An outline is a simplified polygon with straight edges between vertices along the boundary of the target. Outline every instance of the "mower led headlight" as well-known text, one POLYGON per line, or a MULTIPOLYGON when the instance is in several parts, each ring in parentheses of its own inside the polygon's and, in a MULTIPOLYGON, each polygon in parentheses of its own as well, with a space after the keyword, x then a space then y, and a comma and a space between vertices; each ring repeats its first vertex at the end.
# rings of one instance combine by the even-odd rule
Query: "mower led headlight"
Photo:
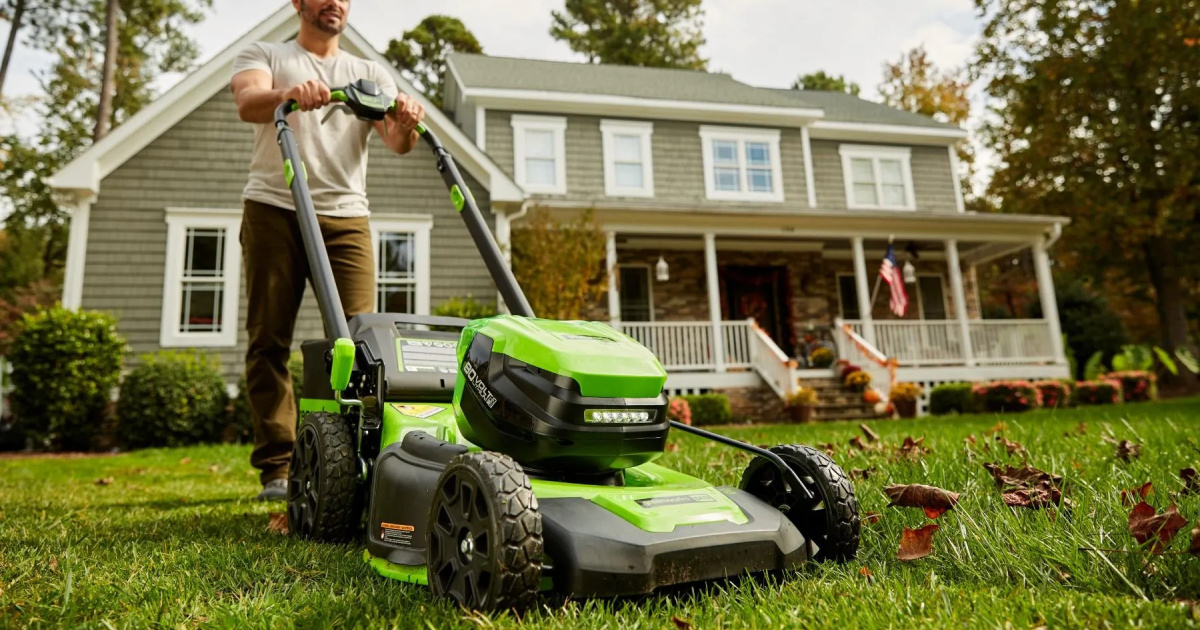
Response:
POLYGON ((646 424, 653 423, 655 418, 655 410, 612 410, 590 409, 585 411, 584 418, 586 423, 593 424, 646 424))

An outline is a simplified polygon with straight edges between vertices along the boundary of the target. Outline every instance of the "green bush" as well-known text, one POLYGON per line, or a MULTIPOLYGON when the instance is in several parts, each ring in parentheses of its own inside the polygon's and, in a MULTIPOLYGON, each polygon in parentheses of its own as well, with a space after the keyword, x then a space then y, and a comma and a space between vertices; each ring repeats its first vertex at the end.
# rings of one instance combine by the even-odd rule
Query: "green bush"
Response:
POLYGON ((1065 408, 1070 405, 1071 395, 1071 388, 1068 382, 1057 380, 1047 380, 1034 383, 1040 393, 1043 407, 1051 409, 1060 408, 1065 408))
POLYGON ((973 388, 973 392, 978 408, 991 412, 1020 412, 1041 406, 1041 393, 1030 381, 998 381, 976 384, 973 388))
MULTIPOLYGON (((433 309, 432 314, 436 316, 464 318, 470 320, 479 319, 493 316, 497 314, 497 310, 494 304, 483 302, 477 302, 469 295, 464 299, 455 297, 444 302, 433 309)), ((455 332, 461 329, 450 327, 430 326, 432 330, 455 332)))
POLYGON ((1086 381, 1077 383, 1074 389, 1073 399, 1076 405, 1097 405, 1116 404, 1121 401, 1121 384, 1119 380, 1100 380, 1098 381, 1086 381))
POLYGON ((968 383, 951 383, 935 386, 930 393, 929 411, 933 415, 947 415, 952 413, 963 414, 972 413, 976 410, 972 392, 972 385, 968 383))
POLYGON ((219 440, 225 426, 227 397, 226 387, 217 363, 205 355, 170 351, 142 355, 140 364, 129 373, 122 384, 117 409, 117 437, 129 448, 156 447, 172 447, 219 440))
MULTIPOLYGON (((230 427, 233 440, 242 443, 253 443, 254 435, 253 426, 247 392, 247 383, 244 371, 239 380, 237 386, 237 396, 232 400, 231 409, 230 427)), ((303 383, 303 354, 299 351, 295 351, 289 358, 288 367, 292 382, 294 399, 298 408, 303 383)))
POLYGON ((1116 380, 1120 382, 1122 395, 1125 402, 1146 402, 1157 398, 1156 376, 1152 372, 1142 371, 1125 371, 1109 373, 1104 380, 1116 380))
POLYGON ((36 446, 43 448, 79 450, 89 449, 103 422, 106 405, 119 382, 126 348, 125 340, 117 333, 115 320, 107 314, 56 308, 38 310, 23 317, 21 331, 14 341, 8 358, 13 366, 11 399, 14 415, 22 421, 36 446))
POLYGON ((678 397, 685 400, 691 412, 692 425, 697 426, 731 423, 732 414, 728 395, 711 393, 698 395, 686 395, 678 397))
MULTIPOLYGON (((1101 361, 1106 363, 1115 355, 1122 351, 1122 346, 1127 343, 1127 332, 1121 319, 1105 298, 1081 280, 1062 281, 1056 288, 1057 305, 1062 328, 1073 354, 1079 361, 1083 361, 1097 353, 1101 353, 1101 361)), ((1034 300, 1030 306, 1030 318, 1043 318, 1040 300, 1034 300)), ((1074 379, 1084 378, 1086 374, 1072 373, 1074 379)), ((1084 369, 1086 365, 1077 365, 1077 369, 1084 369)))

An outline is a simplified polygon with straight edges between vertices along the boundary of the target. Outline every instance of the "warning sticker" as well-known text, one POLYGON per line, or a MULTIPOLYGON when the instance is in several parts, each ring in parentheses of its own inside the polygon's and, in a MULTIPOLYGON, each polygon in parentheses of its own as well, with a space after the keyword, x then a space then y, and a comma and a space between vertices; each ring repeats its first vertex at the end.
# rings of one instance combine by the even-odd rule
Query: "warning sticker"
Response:
POLYGON ((398 343, 398 349, 401 355, 401 362, 405 371, 410 372, 431 372, 447 374, 456 374, 456 343, 448 341, 420 340, 401 339, 398 343))
POLYGON ((706 494, 695 494, 693 495, 678 495, 662 497, 656 497, 634 500, 643 508, 650 509, 660 507, 694 503, 699 503, 716 502, 715 498, 706 494))
POLYGON ((386 542, 406 546, 411 546, 413 533, 416 529, 410 525, 397 524, 381 522, 381 538, 386 542))
POLYGON ((401 414, 412 417, 425 419, 443 411, 447 408, 430 405, 395 404, 394 406, 401 414))

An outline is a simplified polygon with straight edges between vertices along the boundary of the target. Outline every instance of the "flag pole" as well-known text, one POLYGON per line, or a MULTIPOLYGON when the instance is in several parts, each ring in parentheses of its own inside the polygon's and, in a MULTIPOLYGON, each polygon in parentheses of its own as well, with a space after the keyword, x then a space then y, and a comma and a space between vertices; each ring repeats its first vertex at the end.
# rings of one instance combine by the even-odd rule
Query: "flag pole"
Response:
MULTIPOLYGON (((877 273, 875 277, 875 281, 871 296, 871 301, 867 312, 873 313, 873 306, 876 299, 881 280, 881 276, 877 273)), ((894 234, 889 235, 888 243, 890 247, 894 241, 894 234)))

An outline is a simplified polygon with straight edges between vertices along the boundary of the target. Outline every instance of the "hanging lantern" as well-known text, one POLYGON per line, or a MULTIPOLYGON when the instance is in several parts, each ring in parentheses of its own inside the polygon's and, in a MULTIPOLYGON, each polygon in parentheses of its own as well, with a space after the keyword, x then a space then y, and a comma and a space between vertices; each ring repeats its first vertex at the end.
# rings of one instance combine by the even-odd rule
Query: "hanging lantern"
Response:
POLYGON ((661 255, 656 265, 656 279, 661 282, 669 281, 669 268, 667 263, 661 255))
POLYGON ((903 273, 904 279, 907 284, 915 284, 917 281, 916 271, 914 266, 910 261, 906 261, 903 268, 903 273))

